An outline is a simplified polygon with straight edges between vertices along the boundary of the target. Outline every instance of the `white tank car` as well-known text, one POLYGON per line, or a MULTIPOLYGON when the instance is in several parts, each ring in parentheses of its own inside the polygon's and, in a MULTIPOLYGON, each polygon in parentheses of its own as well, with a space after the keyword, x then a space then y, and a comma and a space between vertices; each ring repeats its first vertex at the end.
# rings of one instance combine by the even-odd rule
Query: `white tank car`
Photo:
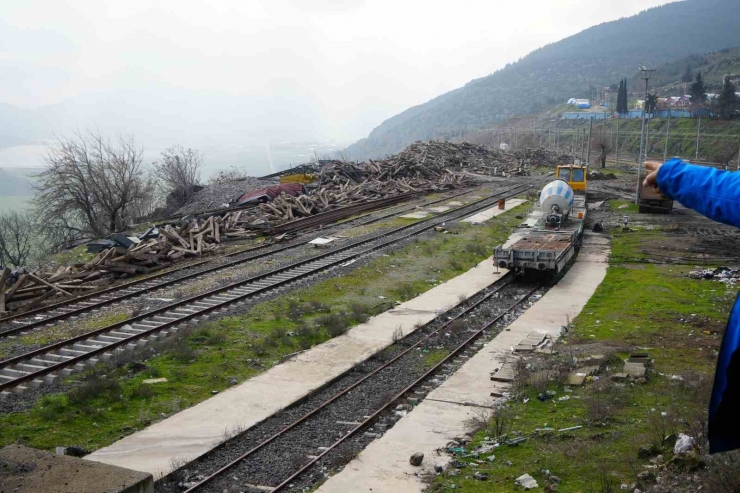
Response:
POLYGON ((560 180, 555 180, 544 187, 541 192, 540 199, 540 206, 546 218, 547 223, 554 225, 562 222, 569 214, 574 202, 574 192, 567 182, 560 180))

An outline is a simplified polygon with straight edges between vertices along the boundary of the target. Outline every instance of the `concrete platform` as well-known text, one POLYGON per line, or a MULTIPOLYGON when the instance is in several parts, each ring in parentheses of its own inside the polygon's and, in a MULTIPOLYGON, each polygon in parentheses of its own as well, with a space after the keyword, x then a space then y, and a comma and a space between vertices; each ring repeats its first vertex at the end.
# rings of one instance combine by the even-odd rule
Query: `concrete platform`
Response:
POLYGON ((128 470, 118 467, 90 462, 78 458, 60 455, 19 445, 9 445, 0 450, 0 461, 4 464, 0 471, 0 492, 35 493, 154 493, 152 474, 128 470))
POLYGON ((172 459, 194 458, 208 451, 222 441, 223 430, 237 426, 249 427, 296 401, 358 363, 391 344, 394 332, 399 326, 405 334, 458 303, 460 296, 469 297, 499 279, 506 272, 495 273, 491 257, 469 271, 353 328, 345 334, 322 344, 245 382, 87 456, 88 460, 106 463, 150 473, 157 477, 170 471, 172 459))
POLYGON ((510 383, 503 381, 491 381, 489 375, 511 357, 513 348, 534 332, 549 334, 553 338, 557 338, 568 317, 572 320, 582 309, 606 275, 609 247, 609 238, 589 235, 585 239, 578 259, 561 281, 520 317, 488 344, 439 387, 433 391, 411 412, 380 438, 372 443, 341 472, 331 478, 316 491, 323 493, 367 492, 398 493, 422 492, 425 486, 418 476, 434 472, 434 464, 445 464, 449 459, 446 454, 440 454, 435 451, 444 447, 449 440, 467 432, 465 422, 479 416, 494 404, 495 398, 490 394, 506 391, 510 383), (423 452, 425 457, 421 467, 414 467, 409 464, 409 457, 416 452, 423 452))
POLYGON ((485 222, 513 208, 526 202, 524 199, 507 199, 503 210, 498 208, 497 206, 484 210, 462 220, 462 222, 465 222, 473 224, 480 224, 485 222))

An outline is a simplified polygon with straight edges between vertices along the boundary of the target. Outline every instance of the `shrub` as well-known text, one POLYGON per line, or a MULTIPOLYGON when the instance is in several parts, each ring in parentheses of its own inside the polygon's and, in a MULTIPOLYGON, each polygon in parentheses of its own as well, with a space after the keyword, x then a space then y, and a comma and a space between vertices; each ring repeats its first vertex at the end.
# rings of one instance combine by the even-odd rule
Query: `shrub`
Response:
POLYGON ((70 391, 68 395, 70 403, 78 404, 82 404, 97 397, 104 396, 112 400, 117 399, 121 392, 121 387, 117 380, 108 377, 104 375, 93 374, 92 376, 70 391))
POLYGON ((466 244, 464 248, 465 251, 479 257, 486 256, 488 255, 489 251, 485 244, 484 245, 483 240, 477 239, 473 241, 466 244))
POLYGON ((313 312, 322 313, 329 313, 331 309, 329 305, 326 304, 316 300, 308 302, 310 307, 313 312))
POLYGON ((287 330, 282 326, 276 326, 271 329, 267 339, 269 344, 273 346, 277 346, 282 343, 285 343, 288 337, 287 334, 287 330))
POLYGON ((368 314, 369 310, 367 306, 363 304, 359 303, 352 303, 349 308, 353 318, 356 322, 363 323, 369 318, 368 314))
POLYGON ((197 356, 193 348, 189 345, 187 341, 181 338, 174 342, 172 346, 168 351, 168 354, 176 361, 183 363, 187 363, 195 360, 197 356))
POLYGON ((413 284, 408 282, 404 282, 398 286, 395 290, 396 293, 401 299, 406 300, 414 297, 416 293, 416 289, 415 289, 413 284))
POLYGON ((131 393, 131 398, 136 399, 147 399, 152 397, 156 395, 156 391, 152 385, 140 383, 132 388, 131 393))
POLYGON ((349 322, 346 314, 342 313, 337 314, 331 314, 323 315, 317 318, 317 324, 325 328, 327 332, 331 337, 335 337, 345 333, 349 327, 349 322))
POLYGON ((450 268, 456 271, 460 271, 464 269, 464 265, 463 264, 460 260, 456 258, 453 258, 448 261, 450 268))

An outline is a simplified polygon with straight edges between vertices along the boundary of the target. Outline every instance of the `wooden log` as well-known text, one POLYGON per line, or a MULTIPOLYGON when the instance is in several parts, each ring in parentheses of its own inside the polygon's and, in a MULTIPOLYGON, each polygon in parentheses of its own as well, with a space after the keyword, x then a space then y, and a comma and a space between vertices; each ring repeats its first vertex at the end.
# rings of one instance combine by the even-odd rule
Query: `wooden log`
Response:
POLYGON ((22 274, 18 279, 16 283, 7 291, 6 296, 6 300, 10 300, 17 290, 25 283, 28 278, 28 274, 22 274))
POLYGON ((2 274, 0 274, 0 293, 3 293, 5 289, 5 285, 9 276, 11 272, 12 271, 8 268, 6 266, 3 270, 2 274))
POLYGON ((74 296, 70 293, 61 288, 57 285, 48 282, 37 276, 33 274, 29 274, 31 278, 32 278, 37 282, 46 285, 51 288, 56 290, 63 294, 67 295, 68 296, 74 296))

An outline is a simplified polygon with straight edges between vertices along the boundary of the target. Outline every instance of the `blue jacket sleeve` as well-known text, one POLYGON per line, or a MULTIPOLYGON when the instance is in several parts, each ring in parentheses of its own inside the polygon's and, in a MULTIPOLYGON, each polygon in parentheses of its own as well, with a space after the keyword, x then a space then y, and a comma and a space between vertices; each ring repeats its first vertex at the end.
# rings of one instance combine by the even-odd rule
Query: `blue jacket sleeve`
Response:
POLYGON ((658 173, 657 181, 659 188, 664 195, 677 201, 684 206, 695 210, 716 221, 740 227, 740 172, 731 172, 688 164, 679 159, 672 159, 662 165, 658 173))

